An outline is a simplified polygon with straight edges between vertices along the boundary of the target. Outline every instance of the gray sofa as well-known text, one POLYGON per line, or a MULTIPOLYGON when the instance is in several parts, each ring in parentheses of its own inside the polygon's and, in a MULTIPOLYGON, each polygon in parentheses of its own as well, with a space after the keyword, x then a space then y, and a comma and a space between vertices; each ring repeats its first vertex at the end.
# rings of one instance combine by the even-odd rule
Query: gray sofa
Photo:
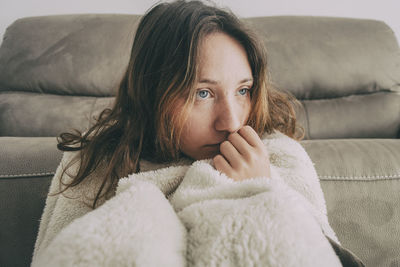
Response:
MULTIPOLYGON (((357 254, 367 266, 400 266, 400 53, 400 49, 392 31, 387 25, 379 21, 340 18, 283 16, 245 19, 263 38, 267 47, 272 81, 279 88, 292 92, 303 104, 297 109, 300 122, 306 130, 305 140, 301 142, 314 162, 325 194, 330 222, 343 246, 357 254)), ((134 32, 140 16, 113 14, 105 15, 85 14, 24 18, 16 21, 6 30, 0 51, 0 266, 25 266, 29 265, 49 184, 61 157, 61 152, 57 151, 55 137, 60 133, 74 128, 84 130, 92 123, 95 115, 111 104, 118 83, 127 64, 134 32)))

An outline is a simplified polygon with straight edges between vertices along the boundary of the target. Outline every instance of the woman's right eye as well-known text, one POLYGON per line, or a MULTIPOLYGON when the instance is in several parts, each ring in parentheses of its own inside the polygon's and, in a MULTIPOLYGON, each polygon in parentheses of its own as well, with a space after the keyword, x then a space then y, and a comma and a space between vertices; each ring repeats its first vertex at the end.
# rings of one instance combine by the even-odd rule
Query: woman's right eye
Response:
POLYGON ((210 96, 210 92, 207 90, 198 90, 196 94, 196 98, 201 99, 205 99, 209 97, 210 96))

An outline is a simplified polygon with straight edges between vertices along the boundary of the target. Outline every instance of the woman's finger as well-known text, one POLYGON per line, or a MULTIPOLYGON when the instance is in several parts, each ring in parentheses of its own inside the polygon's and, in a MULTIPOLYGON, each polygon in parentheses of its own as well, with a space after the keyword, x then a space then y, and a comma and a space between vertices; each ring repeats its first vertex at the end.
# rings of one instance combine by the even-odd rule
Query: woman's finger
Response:
POLYGON ((228 136, 228 140, 236 149, 242 156, 246 158, 250 152, 250 151, 252 148, 252 147, 239 133, 235 132, 236 133, 233 133, 228 136))
POLYGON ((232 172, 232 168, 228 162, 222 155, 218 154, 213 158, 213 162, 216 170, 221 171, 219 172, 225 173, 229 178, 232 172))
POLYGON ((243 126, 238 132, 251 146, 256 147, 264 146, 260 138, 253 128, 247 125, 245 126, 243 126))
POLYGON ((220 148, 220 152, 222 155, 228 162, 232 168, 237 168, 241 163, 242 165, 243 161, 242 157, 238 151, 230 141, 225 141, 221 143, 220 148))

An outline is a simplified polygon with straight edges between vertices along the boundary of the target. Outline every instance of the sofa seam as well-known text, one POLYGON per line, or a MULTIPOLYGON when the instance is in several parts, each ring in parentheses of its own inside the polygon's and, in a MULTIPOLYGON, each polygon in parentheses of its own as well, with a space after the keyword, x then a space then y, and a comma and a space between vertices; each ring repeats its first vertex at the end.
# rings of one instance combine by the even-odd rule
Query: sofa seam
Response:
POLYGON ((310 132, 310 127, 309 116, 307 107, 305 103, 301 102, 304 108, 304 111, 306 119, 307 128, 306 139, 307 137, 310 141, 311 137, 310 132))
POLYGON ((334 176, 326 175, 320 176, 319 175, 320 179, 333 180, 345 180, 364 181, 376 180, 385 179, 400 179, 400 173, 396 174, 390 175, 383 175, 363 176, 334 176))
POLYGON ((40 173, 31 173, 15 174, 0 174, 0 178, 17 177, 25 177, 40 176, 53 175, 56 173, 54 172, 42 172, 40 173))
POLYGON ((94 97, 94 100, 90 108, 90 111, 88 123, 88 129, 90 129, 92 120, 92 117, 94 113, 94 108, 97 102, 97 97, 94 97))

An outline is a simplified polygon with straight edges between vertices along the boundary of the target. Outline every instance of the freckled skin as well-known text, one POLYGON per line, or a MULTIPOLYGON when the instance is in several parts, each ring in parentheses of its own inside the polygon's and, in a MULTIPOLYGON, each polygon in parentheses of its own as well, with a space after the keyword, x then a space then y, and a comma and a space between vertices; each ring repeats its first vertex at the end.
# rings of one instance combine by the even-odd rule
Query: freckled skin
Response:
POLYGON ((245 126, 251 109, 250 92, 253 82, 252 72, 245 49, 235 39, 224 33, 213 33, 205 37, 200 48, 199 79, 196 84, 196 100, 183 129, 181 140, 181 151, 188 156, 196 160, 208 158, 213 158, 216 169, 226 174, 235 180, 264 176, 270 178, 270 171, 268 153, 256 132, 249 126, 245 126))

